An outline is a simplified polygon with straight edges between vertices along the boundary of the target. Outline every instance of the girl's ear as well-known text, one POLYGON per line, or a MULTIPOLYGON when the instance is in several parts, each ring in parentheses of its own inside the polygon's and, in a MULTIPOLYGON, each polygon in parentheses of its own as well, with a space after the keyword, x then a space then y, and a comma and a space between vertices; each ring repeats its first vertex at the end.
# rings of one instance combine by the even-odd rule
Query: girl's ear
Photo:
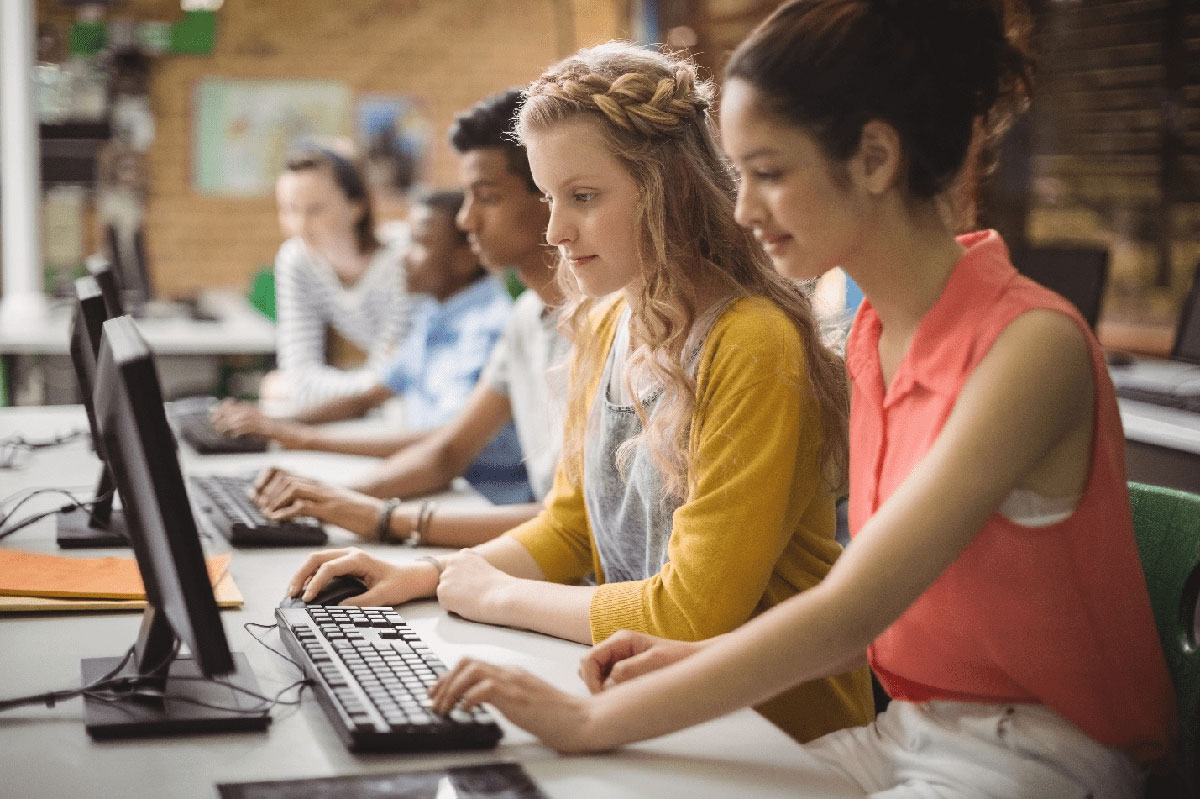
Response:
POLYGON ((860 187, 872 195, 881 195, 894 186, 902 176, 904 169, 903 151, 899 134, 893 126, 881 120, 871 120, 864 125, 861 132, 858 151, 851 157, 850 168, 851 174, 860 187))

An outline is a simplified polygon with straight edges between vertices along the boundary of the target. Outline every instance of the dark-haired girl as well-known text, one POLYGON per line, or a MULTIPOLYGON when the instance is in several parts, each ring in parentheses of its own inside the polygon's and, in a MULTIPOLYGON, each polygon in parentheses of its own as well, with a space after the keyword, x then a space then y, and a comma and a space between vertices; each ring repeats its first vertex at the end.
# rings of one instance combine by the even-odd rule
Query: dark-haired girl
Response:
POLYGON ((488 701, 553 747, 570 751, 599 749, 663 734, 766 699, 790 686, 868 662, 895 701, 872 725, 832 733, 808 746, 819 768, 840 774, 853 791, 888 797, 1126 797, 1140 793, 1144 764, 1167 753, 1174 725, 1173 698, 1136 550, 1124 473, 1122 431, 1102 352, 1082 319, 1067 302, 1015 273, 1002 240, 992 230, 954 237, 942 197, 964 164, 973 130, 996 131, 1029 87, 1026 59, 1009 38, 1005 17, 985 0, 806 0, 782 6, 737 49, 730 63, 721 114, 724 145, 742 176, 737 212, 740 223, 753 229, 783 274, 805 278, 841 264, 867 295, 846 347, 852 381, 850 499, 852 543, 821 584, 774 607, 731 633, 700 643, 669 642, 641 634, 618 634, 594 649, 580 669, 594 696, 582 698, 553 690, 523 672, 465 660, 434 689, 437 708, 488 701))
POLYGON ((276 193, 281 228, 288 237, 276 255, 275 266, 278 330, 277 357, 279 369, 263 387, 264 400, 278 400, 282 408, 299 409, 335 398, 360 393, 378 382, 402 333, 407 307, 401 262, 406 241, 381 242, 375 235, 373 216, 362 173, 350 159, 331 149, 315 147, 293 152, 277 182, 276 193), (349 370, 339 369, 327 361, 327 341, 331 328, 367 355, 364 368, 349 370))

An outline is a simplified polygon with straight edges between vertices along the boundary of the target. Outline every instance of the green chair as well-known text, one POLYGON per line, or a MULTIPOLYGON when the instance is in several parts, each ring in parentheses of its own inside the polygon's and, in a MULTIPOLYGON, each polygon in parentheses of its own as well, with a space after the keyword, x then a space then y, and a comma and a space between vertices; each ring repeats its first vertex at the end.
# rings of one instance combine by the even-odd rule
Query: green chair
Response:
POLYGON ((248 293, 248 299, 252 306, 272 321, 276 320, 275 276, 272 266, 264 266, 254 273, 248 293))
POLYGON ((1200 652, 1196 617, 1200 586, 1200 496, 1182 491, 1130 482, 1129 486, 1137 542, 1158 632, 1176 693, 1179 720, 1178 775, 1174 785, 1163 783, 1151 785, 1151 796, 1200 796, 1200 759, 1197 748, 1200 744, 1200 652))
POLYGON ((505 272, 504 279, 505 287, 511 298, 515 300, 527 289, 514 270, 510 269, 505 272))

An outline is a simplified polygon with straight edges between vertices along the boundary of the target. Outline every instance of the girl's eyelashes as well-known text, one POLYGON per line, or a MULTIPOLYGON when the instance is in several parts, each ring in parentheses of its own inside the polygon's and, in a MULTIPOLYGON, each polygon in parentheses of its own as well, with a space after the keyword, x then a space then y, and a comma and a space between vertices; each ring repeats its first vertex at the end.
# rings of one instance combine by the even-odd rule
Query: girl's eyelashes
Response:
MULTIPOLYGON (((577 191, 570 193, 571 200, 577 203, 584 204, 588 203, 595 199, 599 192, 593 191, 577 191)), ((554 198, 549 195, 544 195, 540 198, 540 202, 553 206, 554 204, 554 198)))
POLYGON ((762 169, 757 169, 749 171, 752 178, 758 181, 769 183, 778 180, 782 175, 782 170, 762 169))

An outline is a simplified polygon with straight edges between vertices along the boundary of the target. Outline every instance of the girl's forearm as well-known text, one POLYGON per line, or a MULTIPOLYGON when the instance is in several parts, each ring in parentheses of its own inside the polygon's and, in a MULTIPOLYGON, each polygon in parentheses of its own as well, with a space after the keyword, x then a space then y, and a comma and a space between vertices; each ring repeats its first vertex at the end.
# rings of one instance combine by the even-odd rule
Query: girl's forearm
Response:
POLYGON ((585 644, 592 643, 590 620, 590 603, 596 588, 589 586, 569 586, 537 580, 518 579, 509 581, 499 593, 492 609, 494 617, 488 621, 508 626, 526 629, 585 644))
POLYGON ((491 540, 536 516, 543 507, 535 502, 517 505, 496 506, 478 510, 436 509, 429 522, 427 534, 424 543, 429 546, 452 547, 471 547, 491 540))
POLYGON ((834 674, 859 663, 871 636, 858 634, 843 624, 840 615, 822 607, 828 600, 818 586, 773 608, 734 631, 719 637, 683 661, 610 688, 595 696, 588 746, 602 749, 664 735, 767 700, 800 683, 834 674))

